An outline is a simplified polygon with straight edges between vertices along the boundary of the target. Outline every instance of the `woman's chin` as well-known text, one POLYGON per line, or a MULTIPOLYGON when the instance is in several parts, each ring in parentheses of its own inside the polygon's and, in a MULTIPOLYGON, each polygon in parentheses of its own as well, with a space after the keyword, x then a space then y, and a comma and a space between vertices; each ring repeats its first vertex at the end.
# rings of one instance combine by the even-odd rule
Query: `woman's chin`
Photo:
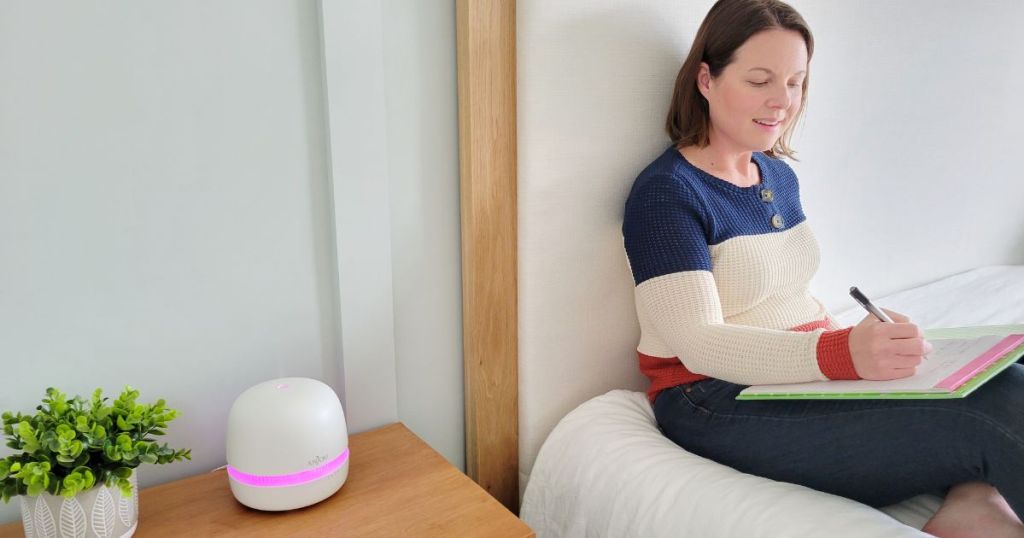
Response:
POLYGON ((753 145, 756 149, 753 151, 765 152, 771 150, 776 144, 779 138, 778 136, 767 139, 763 138, 759 140, 753 145))

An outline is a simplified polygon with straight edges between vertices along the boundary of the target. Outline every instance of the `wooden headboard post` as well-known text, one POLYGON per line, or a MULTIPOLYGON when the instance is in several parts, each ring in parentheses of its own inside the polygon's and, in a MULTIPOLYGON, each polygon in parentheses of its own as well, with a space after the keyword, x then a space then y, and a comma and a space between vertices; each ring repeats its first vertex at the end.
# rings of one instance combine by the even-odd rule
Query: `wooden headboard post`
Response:
POLYGON ((466 464, 468 475, 513 512, 518 512, 518 435, 517 296, 516 41, 514 0, 456 0, 460 167, 466 464))

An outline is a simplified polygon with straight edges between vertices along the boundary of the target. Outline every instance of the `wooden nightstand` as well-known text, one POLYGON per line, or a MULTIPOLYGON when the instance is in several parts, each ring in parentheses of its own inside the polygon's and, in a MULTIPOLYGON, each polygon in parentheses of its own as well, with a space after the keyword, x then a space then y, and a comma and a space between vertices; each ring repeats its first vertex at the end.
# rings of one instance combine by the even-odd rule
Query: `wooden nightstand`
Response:
MULTIPOLYGON (((401 424, 397 423, 350 437, 351 460, 348 480, 334 496, 313 506, 289 512, 262 512, 243 507, 231 495, 225 470, 220 470, 145 489, 140 492, 140 519, 136 537, 227 536, 375 537, 400 536, 404 538, 439 536, 448 537, 534 537, 533 532, 520 520, 401 424)), ((0 538, 23 536, 19 522, 0 526, 0 538)))

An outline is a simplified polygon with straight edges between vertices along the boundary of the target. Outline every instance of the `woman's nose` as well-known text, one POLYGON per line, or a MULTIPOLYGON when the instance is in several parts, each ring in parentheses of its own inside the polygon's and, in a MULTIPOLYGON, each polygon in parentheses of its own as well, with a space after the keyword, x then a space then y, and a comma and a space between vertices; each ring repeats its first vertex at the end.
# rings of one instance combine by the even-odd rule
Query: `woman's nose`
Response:
POLYGON ((780 88, 777 87, 773 89, 772 95, 770 95, 767 104, 770 108, 787 109, 792 104, 792 98, 787 85, 780 88))

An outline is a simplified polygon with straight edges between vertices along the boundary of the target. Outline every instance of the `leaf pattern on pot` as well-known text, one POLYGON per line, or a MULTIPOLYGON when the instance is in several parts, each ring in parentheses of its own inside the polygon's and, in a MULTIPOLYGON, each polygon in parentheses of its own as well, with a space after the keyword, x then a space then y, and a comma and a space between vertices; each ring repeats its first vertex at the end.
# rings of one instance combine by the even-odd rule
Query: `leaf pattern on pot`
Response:
POLYGON ((85 538, 88 527, 85 512, 80 503, 77 497, 63 500, 60 511, 60 518, 59 516, 61 538, 85 538))
POLYGON ((138 524, 137 520, 120 538, 131 538, 134 534, 136 530, 138 524))
POLYGON ((131 526, 134 520, 135 507, 134 505, 135 499, 134 488, 131 496, 127 497, 120 495, 118 497, 118 513, 121 522, 124 526, 129 527, 131 526))
POLYGON ((110 489, 106 487, 100 487, 95 500, 92 510, 91 521, 93 531, 99 538, 109 538, 113 535, 115 520, 115 508, 113 499, 110 493, 110 489))
POLYGON ((37 498, 35 503, 34 524, 36 536, 40 538, 56 538, 57 528, 52 513, 45 500, 42 493, 37 498))
POLYGON ((26 538, 35 538, 34 526, 33 525, 33 518, 34 514, 31 508, 31 504, 25 496, 21 496, 21 508, 23 528, 26 538))

